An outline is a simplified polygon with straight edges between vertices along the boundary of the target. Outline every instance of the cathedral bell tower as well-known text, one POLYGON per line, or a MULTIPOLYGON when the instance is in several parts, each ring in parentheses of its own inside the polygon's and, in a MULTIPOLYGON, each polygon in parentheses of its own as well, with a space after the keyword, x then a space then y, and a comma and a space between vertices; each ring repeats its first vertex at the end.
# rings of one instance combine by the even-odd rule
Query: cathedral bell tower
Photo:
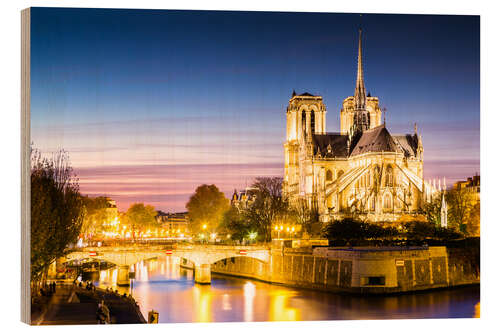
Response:
POLYGON ((285 166, 284 183, 283 192, 293 200, 294 196, 299 194, 300 190, 299 187, 300 179, 306 177, 306 173, 308 174, 311 172, 304 172, 304 168, 300 168, 301 161, 307 160, 311 160, 313 155, 312 144, 314 134, 326 134, 326 109, 321 96, 315 96, 307 92, 297 95, 294 90, 286 110, 287 127, 286 130, 286 142, 284 143, 285 159, 285 166), (306 148, 301 150, 300 147, 306 148))

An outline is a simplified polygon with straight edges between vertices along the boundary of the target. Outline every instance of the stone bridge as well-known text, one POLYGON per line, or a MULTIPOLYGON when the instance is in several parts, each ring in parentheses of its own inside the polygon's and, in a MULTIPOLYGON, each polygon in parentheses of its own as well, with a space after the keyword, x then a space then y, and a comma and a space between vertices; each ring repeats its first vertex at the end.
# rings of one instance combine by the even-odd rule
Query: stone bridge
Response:
POLYGON ((168 248, 164 246, 145 246, 123 247, 109 247, 85 248, 69 253, 66 257, 66 261, 85 259, 96 259, 106 261, 114 264, 118 266, 118 274, 117 285, 130 285, 129 272, 130 266, 138 262, 149 259, 156 258, 163 256, 173 256, 186 259, 193 263, 195 280, 196 283, 209 284, 211 281, 211 273, 210 268, 211 264, 224 259, 241 256, 250 257, 268 263, 271 255, 269 247, 255 246, 236 246, 214 245, 181 245, 168 248))

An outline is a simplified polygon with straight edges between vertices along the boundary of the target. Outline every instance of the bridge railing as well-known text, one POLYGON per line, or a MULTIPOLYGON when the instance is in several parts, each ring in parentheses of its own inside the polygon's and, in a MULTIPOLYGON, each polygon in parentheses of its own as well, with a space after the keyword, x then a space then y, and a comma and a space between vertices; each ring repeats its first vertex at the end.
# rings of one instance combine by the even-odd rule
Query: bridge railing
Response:
POLYGON ((137 246, 112 246, 90 247, 75 248, 73 252, 125 252, 146 250, 149 251, 178 250, 196 250, 200 251, 221 250, 245 250, 249 251, 262 250, 269 250, 272 245, 228 245, 206 244, 200 244, 178 245, 174 246, 162 245, 146 245, 142 244, 137 246))

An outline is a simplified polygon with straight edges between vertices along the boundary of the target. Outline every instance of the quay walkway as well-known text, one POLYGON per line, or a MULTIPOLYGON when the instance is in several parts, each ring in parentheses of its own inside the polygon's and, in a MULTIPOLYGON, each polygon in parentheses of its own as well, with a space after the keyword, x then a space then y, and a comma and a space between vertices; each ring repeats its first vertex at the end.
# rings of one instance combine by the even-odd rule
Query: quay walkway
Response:
POLYGON ((137 304, 132 300, 113 293, 98 289, 94 291, 90 291, 78 286, 66 284, 60 285, 58 284, 55 292, 50 300, 46 310, 37 318, 32 321, 32 325, 76 325, 97 324, 97 319, 96 315, 99 303, 103 300, 110 311, 111 323, 123 324, 146 323, 137 304))

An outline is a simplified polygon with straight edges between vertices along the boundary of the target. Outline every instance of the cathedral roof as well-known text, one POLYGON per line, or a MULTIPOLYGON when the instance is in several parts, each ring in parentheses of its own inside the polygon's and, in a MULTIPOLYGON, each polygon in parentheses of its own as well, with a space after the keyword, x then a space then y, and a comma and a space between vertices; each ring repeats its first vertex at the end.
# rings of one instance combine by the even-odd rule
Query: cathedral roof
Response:
POLYGON ((384 124, 374 128, 364 131, 359 139, 355 142, 350 154, 348 152, 347 145, 349 136, 337 133, 313 134, 312 137, 314 149, 313 152, 315 156, 320 152, 321 157, 328 158, 342 158, 359 155, 370 152, 393 152, 402 153, 407 157, 416 157, 418 146, 418 136, 409 134, 391 136, 384 124))
POLYGON ((392 137, 404 153, 406 157, 415 157, 417 153, 418 145, 418 138, 416 135, 406 134, 404 135, 393 135, 392 137))
POLYGON ((381 125, 365 131, 364 131, 361 136, 351 153, 351 156, 354 156, 370 152, 404 152, 395 141, 386 128, 385 125, 381 125))
POLYGON ((348 157, 347 144, 348 136, 337 133, 327 133, 325 134, 313 134, 314 154, 317 154, 319 148, 320 153, 322 157, 348 157))

